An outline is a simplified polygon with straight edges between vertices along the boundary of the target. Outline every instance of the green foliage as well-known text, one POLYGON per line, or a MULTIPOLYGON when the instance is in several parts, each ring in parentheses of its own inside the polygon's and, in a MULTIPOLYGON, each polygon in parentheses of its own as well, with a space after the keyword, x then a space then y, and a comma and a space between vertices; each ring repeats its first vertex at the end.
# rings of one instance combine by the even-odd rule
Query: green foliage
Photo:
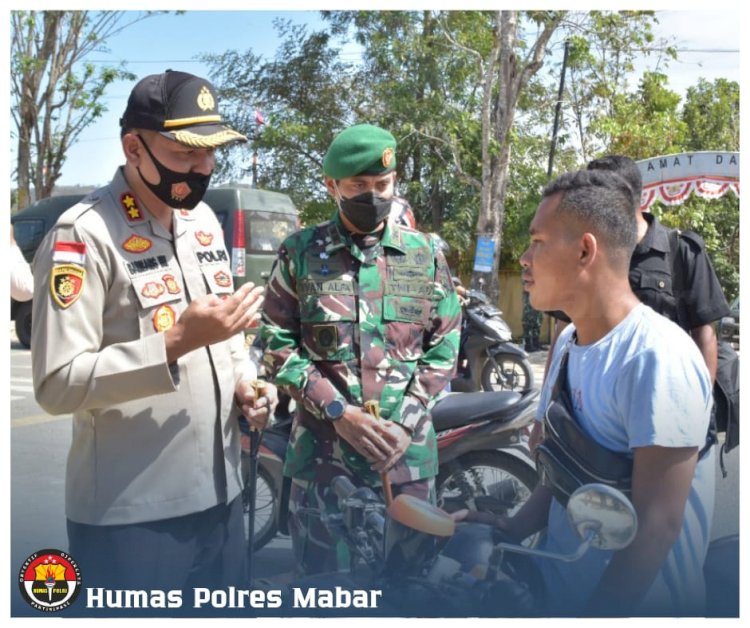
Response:
POLYGON ((118 79, 133 81, 136 77, 122 65, 97 67, 86 60, 91 53, 105 51, 107 38, 148 16, 150 12, 76 11, 11 11, 11 114, 13 137, 17 142, 17 159, 13 174, 18 184, 18 201, 23 207, 29 200, 32 185, 38 199, 49 196, 60 174, 69 149, 76 142, 82 131, 106 111, 104 96, 108 87, 118 79))
MULTIPOLYGON (((483 72, 495 35, 495 11, 424 11, 323 11, 326 27, 316 32, 280 21, 276 25, 283 40, 274 59, 266 62, 247 49, 207 58, 232 124, 252 137, 251 145, 231 148, 216 176, 220 180, 249 176, 253 152, 258 153, 257 186, 284 191, 292 196, 307 224, 328 219, 336 209, 322 184, 321 160, 334 134, 351 123, 370 122, 390 129, 398 139, 398 193, 409 199, 421 230, 439 232, 451 247, 450 262, 460 273, 470 272, 473 261, 482 185, 482 138, 483 72), (264 111, 267 124, 257 128, 253 117, 256 106, 264 111)), ((625 153, 636 159, 685 150, 728 148, 740 127, 734 115, 737 91, 733 84, 707 85, 701 82, 689 92, 682 110, 679 97, 669 89, 667 63, 677 55, 670 42, 658 41, 652 32, 657 15, 647 11, 569 13, 557 39, 550 42, 544 73, 532 75, 518 96, 514 124, 507 138, 512 153, 505 189, 500 267, 515 270, 528 242, 528 226, 545 183, 564 39, 569 41, 567 77, 553 171, 554 175, 580 167, 592 158, 610 152, 625 153), (628 83, 636 58, 658 57, 658 70, 637 77, 634 86, 628 83), (708 146, 709 138, 720 138, 720 145, 708 146)), ((739 224, 723 203, 703 203, 701 211, 688 208, 689 226, 704 235, 723 282, 732 286, 734 253, 725 249, 739 224), (715 235, 706 225, 717 224, 715 235)), ((560 17, 560 12, 538 11, 524 13, 525 21, 515 45, 516 69, 531 49, 541 27, 560 17)), ((491 136, 488 149, 491 156, 499 156, 504 144, 491 136)), ((503 112, 494 110, 495 123, 503 112)))

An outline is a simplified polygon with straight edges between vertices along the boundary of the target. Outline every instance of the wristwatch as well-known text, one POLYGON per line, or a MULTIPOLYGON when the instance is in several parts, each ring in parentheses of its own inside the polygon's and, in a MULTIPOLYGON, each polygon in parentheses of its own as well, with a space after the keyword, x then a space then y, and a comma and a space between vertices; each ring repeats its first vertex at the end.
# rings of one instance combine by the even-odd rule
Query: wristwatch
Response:
POLYGON ((326 419, 332 422, 339 421, 345 412, 346 404, 345 404, 339 400, 335 400, 323 407, 323 414, 326 419))

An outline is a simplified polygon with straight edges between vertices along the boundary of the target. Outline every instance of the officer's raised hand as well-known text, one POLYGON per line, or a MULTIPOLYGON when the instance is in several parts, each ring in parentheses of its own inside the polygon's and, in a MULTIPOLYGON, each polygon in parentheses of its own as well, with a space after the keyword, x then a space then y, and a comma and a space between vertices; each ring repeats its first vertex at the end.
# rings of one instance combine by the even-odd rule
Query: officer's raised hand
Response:
POLYGON ((260 318, 260 310, 263 300, 263 287, 248 283, 244 284, 232 295, 224 299, 212 294, 199 297, 192 301, 173 326, 165 332, 165 340, 168 362, 172 363, 192 350, 226 340, 249 327, 260 318))

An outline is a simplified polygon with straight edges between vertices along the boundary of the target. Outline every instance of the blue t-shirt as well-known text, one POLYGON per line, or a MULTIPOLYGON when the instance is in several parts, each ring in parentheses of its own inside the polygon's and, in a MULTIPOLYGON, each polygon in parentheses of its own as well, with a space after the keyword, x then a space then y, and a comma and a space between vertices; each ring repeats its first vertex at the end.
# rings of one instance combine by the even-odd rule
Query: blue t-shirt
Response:
MULTIPOLYGON (((654 445, 665 447, 704 447, 712 404, 711 381, 704 359, 692 339, 679 326, 640 303, 606 336, 591 345, 580 346, 570 341, 575 328, 570 326, 563 331, 556 345, 550 371, 541 394, 537 419, 542 421, 565 347, 569 351, 568 383, 576 417, 583 429, 600 444, 616 452, 632 454, 633 448, 654 445)), ((643 615, 702 615, 705 595, 702 568, 709 540, 714 506, 714 454, 713 449, 698 462, 686 506, 682 530, 642 605, 632 614, 643 615)), ((599 581, 612 555, 612 551, 590 550, 581 560, 570 563, 546 559, 538 561, 547 587, 551 614, 576 614, 588 600, 599 581)), ((552 500, 544 549, 568 554, 578 547, 580 540, 569 524, 565 510, 557 500, 552 500)))

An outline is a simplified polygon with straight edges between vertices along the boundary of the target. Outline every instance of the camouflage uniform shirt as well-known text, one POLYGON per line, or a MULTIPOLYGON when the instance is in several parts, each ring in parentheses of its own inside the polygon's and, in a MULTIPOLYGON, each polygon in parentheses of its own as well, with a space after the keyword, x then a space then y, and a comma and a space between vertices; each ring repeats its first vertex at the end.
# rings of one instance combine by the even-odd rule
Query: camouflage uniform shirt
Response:
POLYGON ((286 476, 325 484, 344 469, 374 487, 380 483, 380 477, 348 443, 338 437, 332 423, 325 419, 321 410, 334 399, 361 407, 366 400, 379 400, 382 418, 400 423, 413 432, 412 443, 401 460, 388 474, 395 484, 433 477, 437 471, 437 444, 428 410, 453 376, 459 344, 460 308, 445 259, 430 237, 389 221, 381 236, 351 236, 337 218, 296 233, 283 242, 267 287, 261 332, 266 348, 264 363, 275 383, 296 400, 298 409, 285 462, 286 476))

